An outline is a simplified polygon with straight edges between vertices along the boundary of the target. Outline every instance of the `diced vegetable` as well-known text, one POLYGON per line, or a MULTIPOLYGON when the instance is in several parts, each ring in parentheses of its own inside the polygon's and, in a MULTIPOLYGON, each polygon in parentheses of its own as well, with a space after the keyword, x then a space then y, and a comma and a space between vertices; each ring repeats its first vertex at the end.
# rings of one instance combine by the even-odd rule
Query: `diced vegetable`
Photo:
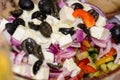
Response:
POLYGON ((83 45, 82 44, 81 49, 82 51, 86 51, 87 49, 87 47, 83 45))
POLYGON ((108 57, 103 57, 95 62, 96 66, 98 66, 102 64, 107 62, 115 60, 114 59, 114 57, 112 56, 108 57))
POLYGON ((79 53, 78 51, 76 54, 76 58, 79 60, 81 60, 88 57, 89 55, 87 51, 86 51, 79 53))
POLYGON ((84 46, 89 47, 91 46, 88 40, 83 40, 82 43, 84 46))
POLYGON ((102 72, 98 71, 94 73, 90 73, 89 76, 92 77, 97 77, 101 75, 101 73, 102 72))
POLYGON ((113 48, 111 48, 111 50, 104 56, 113 56, 116 52, 117 51, 113 48))
POLYGON ((103 72, 107 72, 108 71, 107 66, 106 64, 102 64, 101 63, 100 68, 103 72))
POLYGON ((110 71, 111 71, 117 68, 118 66, 119 68, 119 65, 112 62, 108 62, 110 63, 107 63, 107 66, 110 71))

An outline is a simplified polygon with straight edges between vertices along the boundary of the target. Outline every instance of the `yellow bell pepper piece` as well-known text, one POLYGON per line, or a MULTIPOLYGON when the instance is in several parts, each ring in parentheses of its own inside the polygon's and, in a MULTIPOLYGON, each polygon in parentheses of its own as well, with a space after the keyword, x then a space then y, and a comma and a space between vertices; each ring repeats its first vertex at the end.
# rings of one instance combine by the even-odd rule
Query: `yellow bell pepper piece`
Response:
POLYGON ((112 56, 108 56, 110 57, 103 57, 95 62, 95 65, 98 66, 107 62, 114 60, 114 57, 112 56))
POLYGON ((82 43, 84 46, 89 47, 91 46, 88 40, 83 40, 82 43))

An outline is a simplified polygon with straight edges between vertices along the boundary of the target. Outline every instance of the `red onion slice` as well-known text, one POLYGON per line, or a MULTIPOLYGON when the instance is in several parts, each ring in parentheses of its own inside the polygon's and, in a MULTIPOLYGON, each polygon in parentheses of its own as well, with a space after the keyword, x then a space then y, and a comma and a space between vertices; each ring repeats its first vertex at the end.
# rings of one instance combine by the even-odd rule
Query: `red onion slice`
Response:
POLYGON ((26 53, 23 51, 22 51, 16 56, 15 63, 16 64, 18 64, 16 65, 21 64, 22 60, 26 53))
POLYGON ((103 52, 102 52, 98 55, 98 59, 99 59, 105 55, 105 54, 109 52, 112 47, 112 45, 111 40, 107 42, 107 45, 103 52))
POLYGON ((116 45, 118 44, 113 43, 112 46, 116 51, 117 52, 117 56, 114 62, 115 63, 117 63, 120 58, 120 44, 116 45))

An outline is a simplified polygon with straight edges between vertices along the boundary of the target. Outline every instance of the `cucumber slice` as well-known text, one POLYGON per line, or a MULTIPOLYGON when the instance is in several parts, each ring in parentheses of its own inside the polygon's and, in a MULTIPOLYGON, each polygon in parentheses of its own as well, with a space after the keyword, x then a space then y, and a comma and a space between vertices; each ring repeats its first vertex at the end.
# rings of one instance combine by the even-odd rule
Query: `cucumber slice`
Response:
POLYGON ((107 63, 107 65, 108 69, 112 71, 113 70, 114 70, 119 67, 119 64, 116 64, 112 62, 111 62, 107 63))
POLYGON ((76 56, 77 60, 81 60, 85 58, 88 58, 89 56, 88 52, 86 51, 85 51, 81 53, 76 53, 76 56))
POLYGON ((103 72, 107 72, 108 71, 107 66, 106 64, 102 64, 101 63, 100 68, 103 72))

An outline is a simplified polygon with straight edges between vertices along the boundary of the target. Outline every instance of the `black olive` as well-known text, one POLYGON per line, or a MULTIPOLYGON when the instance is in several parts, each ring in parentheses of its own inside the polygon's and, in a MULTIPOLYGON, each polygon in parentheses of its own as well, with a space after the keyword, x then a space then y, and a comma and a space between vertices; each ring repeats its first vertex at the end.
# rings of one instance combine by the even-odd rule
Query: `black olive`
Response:
POLYGON ((50 0, 40 0, 38 4, 38 6, 40 10, 41 11, 48 14, 51 14, 51 9, 53 6, 53 2, 50 0))
POLYGON ((87 29, 86 25, 81 23, 76 26, 81 29, 86 33, 88 37, 90 37, 90 33, 89 29, 87 29))
POLYGON ((44 56, 40 45, 38 45, 34 47, 33 54, 34 55, 39 59, 44 60, 44 56))
POLYGON ((66 35, 69 34, 73 35, 75 32, 74 28, 73 27, 71 28, 59 28, 59 31, 66 35))
POLYGON ((37 44, 32 38, 29 38, 25 39, 22 43, 22 48, 25 52, 27 54, 33 54, 34 47, 38 45, 37 44))
POLYGON ((23 12, 23 10, 21 9, 17 9, 19 10, 14 10, 10 12, 12 15, 12 16, 17 17, 19 17, 23 12))
POLYGON ((89 10, 88 12, 94 17, 95 21, 97 21, 99 16, 99 13, 97 12, 93 9, 89 10))
POLYGON ((115 43, 118 43, 116 44, 120 43, 120 25, 119 24, 115 24, 115 25, 110 31, 112 35, 113 41, 114 39, 115 43))
POLYGON ((21 25, 25 26, 25 21, 21 18, 16 18, 13 22, 14 25, 17 26, 21 25))
POLYGON ((28 22, 29 27, 34 30, 39 31, 39 29, 40 25, 37 25, 32 22, 28 22))
POLYGON ((30 11, 30 10, 34 9, 34 2, 33 4, 32 0, 19 0, 19 3, 18 3, 21 9, 30 11))
POLYGON ((43 62, 43 60, 39 59, 38 62, 37 60, 33 66, 33 71, 34 75, 36 75, 41 66, 43 62))
POLYGON ((17 27, 13 25, 15 24, 11 23, 6 23, 6 25, 5 25, 8 33, 11 35, 13 35, 13 34, 15 31, 17 27))
POLYGON ((40 25, 39 29, 42 35, 46 37, 50 37, 50 35, 51 35, 53 31, 52 32, 52 28, 50 24, 46 22, 42 22, 40 25))
POLYGON ((32 14, 32 19, 36 18, 42 21, 46 19, 47 18, 46 14, 40 11, 37 11, 32 14))
POLYGON ((76 9, 83 9, 84 8, 82 4, 78 3, 74 3, 74 5, 73 3, 71 7, 75 10, 76 9))
POLYGON ((53 8, 51 8, 51 15, 59 19, 59 13, 60 9, 58 5, 57 0, 53 1, 53 8))
POLYGON ((53 69, 58 69, 62 68, 62 64, 58 63, 57 64, 47 63, 48 66, 53 69))

